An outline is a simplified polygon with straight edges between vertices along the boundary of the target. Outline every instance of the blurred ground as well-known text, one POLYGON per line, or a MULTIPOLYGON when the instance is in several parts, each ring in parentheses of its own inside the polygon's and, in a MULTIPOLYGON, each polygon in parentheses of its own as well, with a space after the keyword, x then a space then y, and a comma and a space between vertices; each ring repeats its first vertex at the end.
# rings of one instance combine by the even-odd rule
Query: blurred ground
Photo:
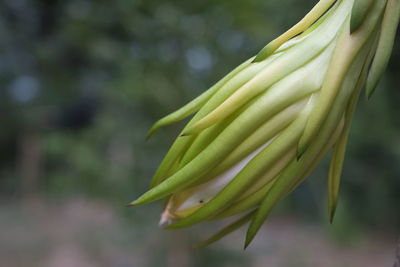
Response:
MULTIPOLYGON (((0 208, 0 229, 3 229, 0 238, 0 267, 11 267, 94 267, 100 266, 133 267, 160 266, 173 267, 206 266, 303 267, 353 267, 358 266, 369 267, 392 266, 394 262, 396 237, 373 233, 365 233, 362 237, 345 243, 335 239, 319 225, 312 224, 293 218, 276 216, 268 222, 252 246, 246 252, 241 249, 244 233, 240 231, 207 248, 199 249, 191 249, 190 244, 195 241, 199 234, 192 231, 178 232, 180 231, 169 232, 158 229, 155 217, 153 223, 140 226, 140 232, 135 218, 125 218, 120 216, 115 207, 102 201, 80 197, 54 202, 50 201, 32 200, 21 204, 1 203, 0 208), (223 259, 215 262, 211 260, 217 256, 223 259), (200 258, 208 258, 206 262, 200 258)), ((147 216, 158 216, 154 212, 147 216)))

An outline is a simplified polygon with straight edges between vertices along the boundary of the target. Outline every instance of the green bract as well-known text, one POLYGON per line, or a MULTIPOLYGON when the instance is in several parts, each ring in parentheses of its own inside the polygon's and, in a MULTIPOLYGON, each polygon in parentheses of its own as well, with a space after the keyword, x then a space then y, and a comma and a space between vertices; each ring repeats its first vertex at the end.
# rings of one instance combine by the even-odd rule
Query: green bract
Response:
POLYGON ((246 223, 250 221, 245 246, 248 246, 274 206, 301 183, 329 151, 333 151, 328 179, 329 205, 331 221, 336 208, 341 173, 352 116, 362 88, 366 85, 368 98, 372 94, 389 60, 400 15, 400 0, 321 0, 299 23, 263 48, 256 56, 245 62, 200 96, 182 108, 158 121, 150 131, 149 137, 160 127, 179 121, 194 113, 193 117, 176 140, 162 162, 153 178, 151 189, 130 205, 138 205, 165 198, 166 203, 160 224, 168 229, 182 228, 207 220, 214 220, 242 214, 237 220, 198 246, 203 246, 215 241, 246 223))

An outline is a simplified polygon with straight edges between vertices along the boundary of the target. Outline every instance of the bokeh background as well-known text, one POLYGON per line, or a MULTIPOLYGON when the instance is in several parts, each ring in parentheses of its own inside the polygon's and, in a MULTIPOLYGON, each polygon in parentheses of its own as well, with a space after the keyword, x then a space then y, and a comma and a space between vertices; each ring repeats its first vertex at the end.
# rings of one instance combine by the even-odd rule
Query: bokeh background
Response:
POLYGON ((144 192, 156 167, 183 124, 166 127, 149 141, 145 141, 146 132, 154 121, 177 108, 202 92, 239 63, 253 55, 268 42, 300 19, 317 2, 310 0, 190 0, 114 0, 2 0, 0 7, 0 266, 82 267, 97 266, 131 267, 172 266, 184 267, 217 266, 323 267, 336 266, 392 266, 395 260, 395 249, 400 230, 400 41, 398 37, 390 65, 374 97, 369 102, 362 96, 353 124, 343 177, 340 203, 334 225, 328 223, 326 196, 327 162, 323 163, 306 182, 278 207, 247 252, 242 251, 244 232, 240 231, 207 248, 191 249, 190 245, 221 227, 219 223, 173 232, 160 230, 157 226, 161 203, 134 208, 124 206, 144 192))

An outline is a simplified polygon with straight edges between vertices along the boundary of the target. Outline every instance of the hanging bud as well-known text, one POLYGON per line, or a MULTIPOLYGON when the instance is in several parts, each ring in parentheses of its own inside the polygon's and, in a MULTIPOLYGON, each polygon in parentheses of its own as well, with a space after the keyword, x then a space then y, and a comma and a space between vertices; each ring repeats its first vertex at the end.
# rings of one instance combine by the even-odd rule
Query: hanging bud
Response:
POLYGON ((200 96, 179 110, 158 121, 149 132, 150 137, 158 128, 181 120, 190 115, 195 114, 173 144, 154 175, 150 190, 129 205, 139 205, 162 199, 167 201, 159 224, 169 230, 190 226, 204 221, 220 219, 242 214, 237 220, 198 246, 203 246, 215 241, 250 221, 244 247, 248 246, 274 206, 302 182, 329 151, 333 151, 328 178, 329 210, 332 221, 336 208, 341 174, 351 121, 361 89, 367 84, 367 95, 371 95, 388 62, 400 14, 400 0, 390 0, 361 1, 356 0, 321 0, 299 23, 263 48, 257 55, 245 62, 200 96))

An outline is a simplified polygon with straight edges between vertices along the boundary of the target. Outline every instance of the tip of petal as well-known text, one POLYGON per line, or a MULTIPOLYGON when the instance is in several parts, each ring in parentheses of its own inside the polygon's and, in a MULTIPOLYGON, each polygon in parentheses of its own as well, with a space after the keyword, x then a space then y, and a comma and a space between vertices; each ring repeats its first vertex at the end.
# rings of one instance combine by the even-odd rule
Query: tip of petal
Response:
POLYGON ((251 235, 247 234, 246 236, 245 243, 243 249, 244 250, 246 250, 249 246, 254 238, 254 235, 251 235))
POLYGON ((336 208, 336 206, 335 206, 331 208, 330 213, 329 220, 330 224, 332 224, 334 219, 336 208))
POLYGON ((134 201, 130 203, 125 206, 130 207, 131 207, 139 205, 135 202, 137 201, 134 201))
POLYGON ((193 243, 191 247, 194 249, 196 249, 204 247, 201 243, 195 243, 194 245, 193 243))
POLYGON ((146 136, 145 138, 146 142, 148 140, 153 136, 154 132, 150 131, 149 131, 146 136))
POLYGON ((159 223, 159 227, 166 229, 168 229, 168 225, 169 226, 175 222, 176 222, 176 219, 172 216, 171 215, 168 210, 165 210, 161 215, 161 217, 159 223))
POLYGON ((140 198, 137 199, 128 204, 127 206, 132 207, 133 206, 137 206, 143 204, 144 204, 141 200, 140 198))
POLYGON ((155 123, 147 133, 146 138, 146 140, 150 139, 158 130, 160 127, 161 126, 157 123, 155 123))
POLYGON ((262 49, 261 49, 252 62, 253 63, 259 62, 264 60, 274 53, 276 49, 276 47, 270 43, 262 49))

